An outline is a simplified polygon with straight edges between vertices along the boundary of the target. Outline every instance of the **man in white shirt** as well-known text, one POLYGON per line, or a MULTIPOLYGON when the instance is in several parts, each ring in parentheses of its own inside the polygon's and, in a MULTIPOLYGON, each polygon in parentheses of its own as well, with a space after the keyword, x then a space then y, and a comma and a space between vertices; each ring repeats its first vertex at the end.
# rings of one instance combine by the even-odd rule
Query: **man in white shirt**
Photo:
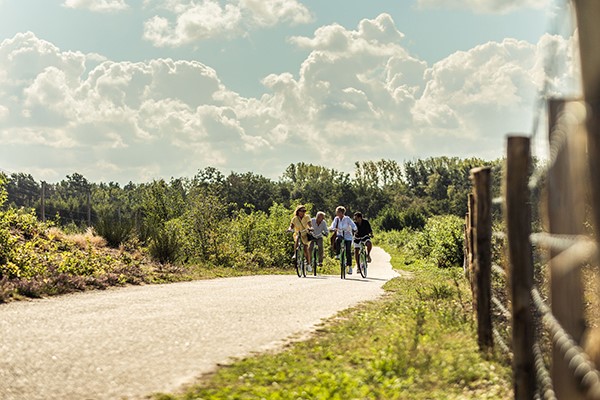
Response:
POLYGON ((310 253, 311 255, 314 248, 316 242, 318 246, 318 266, 321 267, 323 263, 323 237, 327 237, 329 230, 326 222, 325 221, 325 213, 321 211, 316 213, 316 217, 312 218, 311 223, 313 230, 312 234, 315 240, 311 241, 310 246, 310 253))

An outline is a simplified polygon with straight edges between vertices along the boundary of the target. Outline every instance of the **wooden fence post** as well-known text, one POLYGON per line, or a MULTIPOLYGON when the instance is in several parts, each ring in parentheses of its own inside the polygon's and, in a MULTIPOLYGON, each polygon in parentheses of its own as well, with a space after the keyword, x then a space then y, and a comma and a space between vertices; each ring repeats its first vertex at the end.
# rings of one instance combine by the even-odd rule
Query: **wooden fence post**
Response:
POLYGON ((513 136, 508 138, 507 148, 506 171, 504 190, 505 194, 505 214, 507 230, 509 262, 509 281, 512 304, 512 334, 514 399, 519 400, 533 400, 536 391, 535 368, 535 363, 533 351, 535 329, 533 317, 530 309, 531 290, 533 285, 533 256, 530 242, 531 224, 530 194, 528 187, 529 173, 531 169, 530 144, 530 138, 513 136))
MULTIPOLYGON (((562 142, 554 163, 548 171, 547 190, 548 230, 552 234, 577 235, 583 233, 584 209, 585 209, 583 183, 586 179, 581 174, 581 161, 585 152, 585 145, 578 141, 577 125, 573 129, 560 122, 561 115, 567 111, 568 103, 557 99, 548 101, 548 110, 551 145, 562 142), (578 147, 581 154, 572 154, 578 147)), ((573 338, 576 342, 580 343, 585 329, 585 322, 583 306, 583 290, 580 267, 568 268, 554 259, 560 252, 551 249, 549 253, 550 259, 550 294, 553 313, 562 326, 573 338)), ((578 388, 576 378, 569 370, 559 349, 555 347, 553 353, 552 374, 556 394, 559 399, 575 400, 585 398, 578 388)))
POLYGON ((491 209, 491 168, 487 167, 471 169, 471 176, 473 180, 474 209, 475 213, 474 242, 474 256, 475 272, 474 282, 478 327, 478 340, 479 348, 486 353, 493 349, 493 336, 491 314, 491 240, 492 232, 491 209))
POLYGON ((600 23, 600 2, 596 0, 573 0, 577 16, 583 89, 585 102, 589 111, 586 123, 587 128, 588 154, 590 181, 592 191, 594 224, 596 235, 596 240, 600 243, 600 50, 600 23))
POLYGON ((469 215, 468 212, 465 216, 464 234, 464 238, 463 253, 464 253, 463 266, 464 273, 466 278, 470 280, 470 273, 469 262, 470 256, 469 252, 470 250, 469 245, 470 247, 469 238, 469 215))
POLYGON ((471 286, 472 293, 474 288, 474 228, 475 220, 474 216, 475 212, 474 207, 474 197, 471 192, 468 196, 468 227, 467 225, 468 233, 469 257, 468 261, 469 275, 469 279, 471 286))

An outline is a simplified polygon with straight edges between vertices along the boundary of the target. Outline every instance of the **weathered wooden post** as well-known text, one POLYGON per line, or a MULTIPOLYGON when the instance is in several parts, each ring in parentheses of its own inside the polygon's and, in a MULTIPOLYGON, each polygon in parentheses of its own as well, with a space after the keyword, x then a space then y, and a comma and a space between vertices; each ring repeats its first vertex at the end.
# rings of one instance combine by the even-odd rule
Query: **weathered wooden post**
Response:
MULTIPOLYGON (((581 105, 576 102, 567 102, 555 99, 548 102, 549 134, 550 145, 556 149, 556 160, 548 171, 547 188, 548 229, 551 234, 578 235, 583 232, 585 197, 583 183, 585 174, 582 170, 581 160, 585 159, 585 145, 578 138, 585 139, 578 134, 578 127, 576 123, 566 121, 577 121, 574 114, 581 105), (569 112, 569 107, 575 109, 569 112)), ((583 289, 581 277, 580 265, 568 266, 563 262, 553 259, 561 252, 551 248, 550 253, 550 294, 553 313, 562 326, 573 338, 576 342, 580 343, 585 327, 583 303, 583 289)), ((559 399, 584 399, 583 395, 579 390, 576 380, 558 349, 554 345, 553 352, 552 375, 556 394, 559 399)))
POLYGON ((479 348, 486 353, 493 349, 493 335, 491 315, 491 240, 492 232, 491 209, 491 168, 487 167, 471 169, 471 176, 473 181, 474 209, 475 213, 474 234, 474 260, 475 268, 474 279, 475 297, 478 326, 478 340, 479 348))
POLYGON ((528 183, 531 168, 530 139, 526 137, 513 136, 508 138, 507 147, 506 172, 504 185, 505 199, 504 205, 507 230, 509 263, 509 282, 512 305, 512 337, 513 359, 513 376, 514 398, 518 400, 530 400, 534 398, 536 388, 535 373, 535 363, 533 351, 535 329, 533 317, 530 308, 531 291, 533 284, 533 258, 530 240, 531 228, 531 219, 530 198, 528 183))
POLYGON ((600 243, 600 23, 600 2, 596 0, 573 0, 577 16, 583 89, 585 102, 589 111, 586 123, 587 131, 589 168, 593 203, 593 215, 596 238, 600 243))
POLYGON ((464 220, 464 234, 463 257, 463 271, 466 278, 470 280, 470 276, 469 259, 470 258, 469 251, 469 214, 467 213, 464 220))
POLYGON ((468 196, 468 227, 467 225, 468 233, 469 255, 468 263, 469 273, 469 279, 471 286, 472 293, 474 288, 474 281, 473 283, 474 275, 474 230, 475 220, 474 216, 475 212, 474 207, 474 197, 471 192, 468 196))

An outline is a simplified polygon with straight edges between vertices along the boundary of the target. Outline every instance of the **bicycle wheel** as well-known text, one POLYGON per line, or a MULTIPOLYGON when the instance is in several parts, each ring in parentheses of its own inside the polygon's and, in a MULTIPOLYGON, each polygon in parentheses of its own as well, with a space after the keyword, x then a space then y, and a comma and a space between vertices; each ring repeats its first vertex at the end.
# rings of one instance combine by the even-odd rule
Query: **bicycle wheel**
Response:
POLYGON ((345 250, 341 250, 340 255, 341 279, 345 279, 346 275, 346 263, 345 256, 346 258, 345 250))
POLYGON ((362 277, 365 278, 367 277, 367 259, 366 254, 363 249, 360 253, 359 260, 360 264, 359 267, 359 271, 362 277))
POLYGON ((301 248, 297 248, 296 251, 295 256, 296 254, 295 262, 295 266, 298 277, 302 277, 304 272, 304 276, 305 275, 304 268, 304 257, 303 252, 299 249, 301 248))
POLYGON ((313 269, 313 275, 316 276, 317 276, 317 272, 318 256, 318 247, 316 244, 313 249, 311 262, 313 269))

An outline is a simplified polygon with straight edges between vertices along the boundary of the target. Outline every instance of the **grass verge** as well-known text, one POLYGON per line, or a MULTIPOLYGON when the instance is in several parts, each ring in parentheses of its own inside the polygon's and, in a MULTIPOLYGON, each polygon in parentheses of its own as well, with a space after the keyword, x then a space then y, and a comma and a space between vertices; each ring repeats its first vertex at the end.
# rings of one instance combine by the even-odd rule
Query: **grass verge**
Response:
POLYGON ((494 358, 486 359, 478 352, 470 306, 470 295, 467 283, 456 270, 447 269, 443 270, 405 260, 399 251, 389 250, 392 254, 392 262, 396 268, 411 271, 385 284, 387 294, 382 298, 343 312, 330 320, 307 341, 293 344, 278 353, 261 355, 241 360, 224 367, 181 394, 158 394, 153 397, 158 400, 195 399, 498 399, 510 398, 510 370, 505 363, 494 358))

